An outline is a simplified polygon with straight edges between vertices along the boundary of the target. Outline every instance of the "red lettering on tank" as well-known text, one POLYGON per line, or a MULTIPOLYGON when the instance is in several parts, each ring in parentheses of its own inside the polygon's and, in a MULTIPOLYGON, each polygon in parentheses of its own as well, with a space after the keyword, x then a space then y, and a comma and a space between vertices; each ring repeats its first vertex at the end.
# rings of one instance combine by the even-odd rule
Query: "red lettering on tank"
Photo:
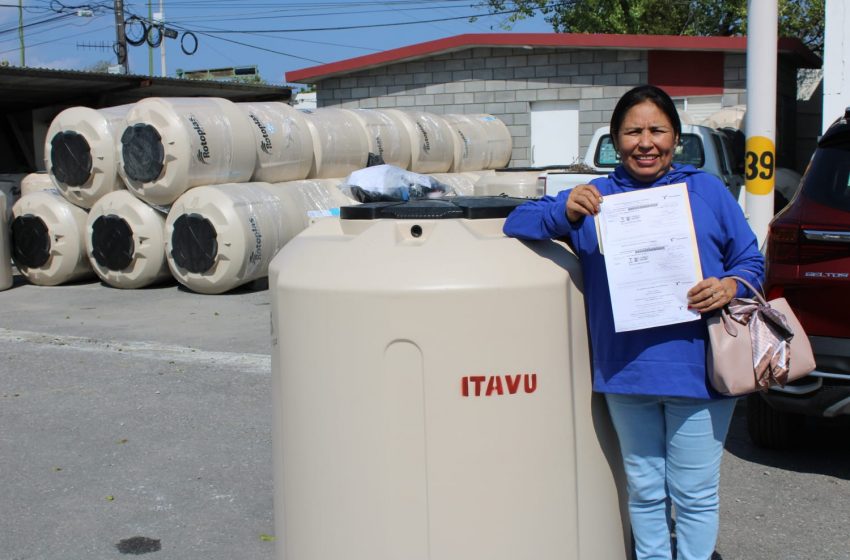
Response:
POLYGON ((505 377, 508 390, 508 393, 512 395, 516 393, 519 387, 522 376, 519 374, 513 376, 507 375, 505 377))
POLYGON ((529 394, 535 392, 537 385, 537 375, 532 373, 533 374, 524 374, 524 384, 525 392, 529 394))
POLYGON ((470 379, 474 384, 474 396, 481 396, 481 389, 482 383, 486 380, 486 376, 471 376, 470 379))
POLYGON ((503 394, 502 380, 501 376, 491 376, 489 379, 486 394, 486 396, 491 396, 494 392, 499 395, 503 394))
POLYGON ((461 393, 463 397, 476 396, 483 396, 489 397, 496 396, 519 394, 521 385, 524 393, 529 394, 537 392, 537 373, 521 373, 519 374, 465 376, 461 378, 461 393))

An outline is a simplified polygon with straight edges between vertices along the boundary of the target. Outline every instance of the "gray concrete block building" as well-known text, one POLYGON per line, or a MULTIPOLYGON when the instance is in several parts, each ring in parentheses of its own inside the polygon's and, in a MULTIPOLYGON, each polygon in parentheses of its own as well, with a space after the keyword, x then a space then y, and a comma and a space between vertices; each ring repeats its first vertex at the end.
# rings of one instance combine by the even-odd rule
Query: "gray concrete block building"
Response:
MULTIPOLYGON (((512 167, 570 164, 582 157, 595 129, 608 123, 616 100, 632 86, 649 83, 662 87, 672 96, 687 120, 696 124, 719 108, 746 104, 746 37, 688 37, 676 36, 495 33, 460 35, 286 73, 287 82, 314 84, 317 90, 317 107, 370 108, 397 108, 442 113, 489 113, 501 119, 510 129, 513 139, 512 167)), ((780 166, 800 167, 797 157, 796 93, 798 68, 820 68, 821 60, 795 38, 779 40, 777 92, 777 158, 780 166)))

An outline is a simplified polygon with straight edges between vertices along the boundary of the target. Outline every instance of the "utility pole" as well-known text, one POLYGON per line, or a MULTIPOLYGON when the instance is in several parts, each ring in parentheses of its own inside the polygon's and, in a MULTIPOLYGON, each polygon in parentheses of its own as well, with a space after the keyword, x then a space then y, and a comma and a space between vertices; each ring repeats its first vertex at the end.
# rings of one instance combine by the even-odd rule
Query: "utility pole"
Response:
POLYGON ((123 0, 114 0, 114 7, 116 27, 116 33, 117 57, 118 63, 122 68, 124 74, 129 74, 129 70, 128 53, 124 22, 124 7, 123 0))
POLYGON ((774 214, 775 156, 777 78, 778 0, 748 0, 748 30, 746 62, 747 110, 745 120, 746 133, 745 160, 746 208, 750 226, 756 235, 760 249, 767 236, 768 225, 774 214))
POLYGON ((20 51, 20 63, 21 67, 25 67, 25 53, 24 32, 23 9, 23 0, 19 0, 19 29, 20 51))
MULTIPOLYGON (((149 70, 148 75, 153 77, 154 71, 153 52, 153 48, 148 42, 148 56, 149 70)), ((148 21, 151 22, 153 21, 152 0, 148 0, 148 21)))
MULTIPOLYGON (((166 64, 166 49, 165 51, 166 44, 165 37, 160 46, 161 68, 161 77, 167 77, 166 64)), ((159 4, 160 12, 160 20, 163 25, 165 24, 164 5, 164 0, 160 0, 159 4)))

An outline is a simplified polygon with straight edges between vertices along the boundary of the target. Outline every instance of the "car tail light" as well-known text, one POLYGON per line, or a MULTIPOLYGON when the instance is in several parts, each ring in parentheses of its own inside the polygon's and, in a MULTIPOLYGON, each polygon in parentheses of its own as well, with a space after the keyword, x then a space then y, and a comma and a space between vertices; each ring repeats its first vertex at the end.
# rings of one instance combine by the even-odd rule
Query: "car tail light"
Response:
POLYGON ((783 296, 784 292, 784 286, 780 285, 770 286, 766 295, 766 300, 770 301, 783 296))
POLYGON ((821 234, 826 233, 821 226, 808 226, 793 222, 780 222, 772 223, 769 229, 767 243, 767 258, 769 262, 777 264, 805 264, 846 257, 850 256, 850 243, 842 240, 830 239, 828 235, 813 235, 813 233, 821 234))
POLYGON ((769 228, 767 242, 767 258, 770 262, 780 264, 795 264, 799 262, 800 253, 799 250, 800 228, 798 224, 794 223, 790 223, 774 222, 769 228))

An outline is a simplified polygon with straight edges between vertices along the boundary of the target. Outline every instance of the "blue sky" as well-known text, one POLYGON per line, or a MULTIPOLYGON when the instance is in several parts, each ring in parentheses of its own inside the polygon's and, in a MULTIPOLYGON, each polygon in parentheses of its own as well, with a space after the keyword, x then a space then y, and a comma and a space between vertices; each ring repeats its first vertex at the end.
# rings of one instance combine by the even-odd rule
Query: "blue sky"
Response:
MULTIPOLYGON (((185 70, 257 65, 261 75, 268 83, 283 84, 286 71, 303 68, 459 34, 504 31, 499 25, 507 19, 507 15, 487 16, 470 23, 468 16, 488 13, 473 0, 341 0, 335 1, 245 0, 163 0, 166 25, 180 32, 192 31, 198 39, 197 51, 191 57, 181 51, 181 37, 165 40, 167 74, 173 77, 177 68, 185 70)), ((115 37, 114 0, 70 1, 64 0, 23 0, 23 24, 26 66, 78 70, 84 70, 101 61, 117 62, 112 49, 115 37)), ((20 65, 19 11, 17 0, 0 0, 0 60, 7 60, 13 65, 20 65)), ((129 48, 130 69, 134 74, 149 74, 149 48, 144 45, 129 48)), ((159 12, 160 0, 125 0, 125 14, 147 18, 149 2, 153 12, 159 12)), ((512 32, 550 32, 551 28, 540 16, 514 24, 512 32)), ((154 75, 160 75, 160 49, 153 51, 154 75)), ((186 48, 192 47, 191 38, 186 38, 186 48)))

